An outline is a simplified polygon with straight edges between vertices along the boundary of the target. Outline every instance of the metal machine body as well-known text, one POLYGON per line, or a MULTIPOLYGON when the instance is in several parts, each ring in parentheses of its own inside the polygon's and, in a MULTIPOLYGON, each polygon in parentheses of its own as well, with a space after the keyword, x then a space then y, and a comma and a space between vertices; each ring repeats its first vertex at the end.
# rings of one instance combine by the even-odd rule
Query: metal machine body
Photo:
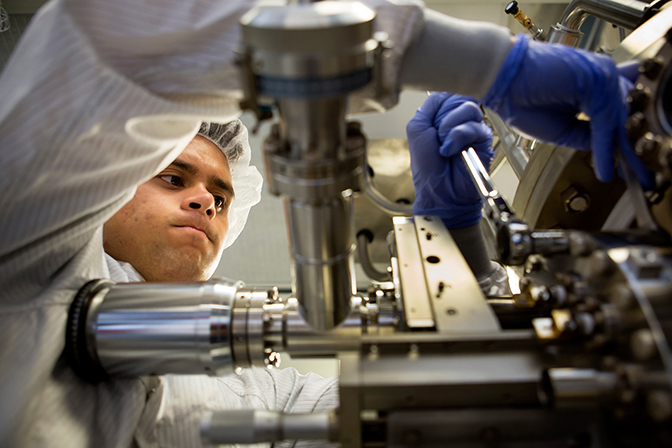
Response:
POLYGON ((265 103, 275 107, 280 118, 264 145, 267 179, 271 193, 284 196, 292 259, 292 288, 306 318, 315 329, 328 330, 344 321, 350 302, 356 291, 353 268, 355 245, 352 198, 352 192, 362 189, 362 178, 365 165, 365 141, 356 123, 347 124, 345 118, 349 93, 364 87, 377 77, 384 42, 373 34, 374 12, 358 2, 323 2, 314 4, 301 4, 272 8, 255 8, 241 19, 244 46, 240 64, 245 74, 246 100, 244 107, 251 109, 260 117, 265 103))
MULTIPOLYGON (((668 156, 672 135, 669 123, 670 43, 653 16, 658 38, 646 40, 647 54, 655 61, 645 66, 631 101, 635 106, 642 91, 649 99, 632 114, 643 113, 646 128, 629 127, 634 142, 659 177, 659 197, 645 197, 627 182, 620 187, 657 220, 653 229, 632 218, 614 232, 598 231, 610 213, 598 211, 604 186, 564 184, 573 154, 560 147, 545 158, 521 139, 507 142, 506 155, 512 158, 524 188, 526 180, 554 176, 541 198, 524 189, 516 196, 528 194, 517 214, 500 195, 472 149, 462 156, 486 205, 484 216, 496 233, 499 259, 519 275, 520 293, 505 297, 486 297, 440 218, 428 216, 403 217, 403 208, 373 199, 392 216, 393 233, 388 242, 390 267, 363 297, 355 294, 352 268, 354 248, 352 192, 367 189, 364 177, 366 141, 358 125, 345 122, 348 94, 363 87, 384 93, 379 77, 386 41, 373 35, 374 12, 356 3, 324 2, 255 9, 242 19, 243 41, 240 64, 246 85, 244 105, 264 119, 274 107, 280 118, 264 145, 270 190, 285 197, 294 283, 291 298, 280 298, 273 288, 250 289, 225 279, 196 284, 113 284, 107 280, 87 283, 73 303, 68 324, 67 352, 77 374, 94 381, 113 376, 185 373, 218 375, 252 366, 277 367, 281 351, 294 357, 333 356, 340 360, 339 409, 324 413, 287 415, 259 410, 209 412, 203 416, 201 430, 204 443, 268 443, 290 438, 339 442, 343 448, 378 447, 652 447, 672 445, 672 245, 655 208, 667 204, 668 156), (560 201, 566 215, 587 217, 587 221, 550 219, 547 201, 560 201), (647 69, 659 64, 655 77, 647 69), (649 141, 658 142, 649 154, 649 141)), ((491 121, 501 140, 512 136, 502 123, 491 121)), ((620 10, 621 0, 603 10, 620 10)), ((591 12, 579 2, 576 10, 591 12)), ((586 171, 572 170, 580 178, 586 171)))

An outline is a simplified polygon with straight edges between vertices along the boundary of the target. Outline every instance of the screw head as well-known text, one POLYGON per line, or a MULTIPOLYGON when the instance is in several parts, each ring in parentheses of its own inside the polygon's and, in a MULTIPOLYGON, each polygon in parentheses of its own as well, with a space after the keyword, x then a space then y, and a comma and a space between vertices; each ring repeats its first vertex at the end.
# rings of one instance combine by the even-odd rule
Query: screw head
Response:
POLYGON ((564 202, 565 210, 570 213, 581 213, 587 210, 590 206, 590 197, 582 188, 572 185, 561 193, 561 198, 564 202))

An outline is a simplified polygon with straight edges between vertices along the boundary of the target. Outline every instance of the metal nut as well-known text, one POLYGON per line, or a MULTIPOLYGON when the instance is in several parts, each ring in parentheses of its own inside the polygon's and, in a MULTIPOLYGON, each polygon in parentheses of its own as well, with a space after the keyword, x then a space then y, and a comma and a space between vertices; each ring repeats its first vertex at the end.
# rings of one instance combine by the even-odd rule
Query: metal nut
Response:
POLYGON ((581 213, 587 210, 590 206, 590 196, 580 187, 572 185, 560 194, 566 211, 570 213, 581 213))

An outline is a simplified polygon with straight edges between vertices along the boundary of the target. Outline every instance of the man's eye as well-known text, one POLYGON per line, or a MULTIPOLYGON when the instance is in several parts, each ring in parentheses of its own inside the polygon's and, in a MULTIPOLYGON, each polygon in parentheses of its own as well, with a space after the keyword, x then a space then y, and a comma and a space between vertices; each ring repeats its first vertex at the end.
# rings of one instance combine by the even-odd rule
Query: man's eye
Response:
POLYGON ((223 208, 226 203, 226 199, 224 197, 218 196, 214 196, 214 200, 215 206, 218 210, 224 209, 223 208))
POLYGON ((159 178, 168 183, 174 186, 181 186, 182 184, 182 180, 179 176, 173 175, 161 175, 163 176, 159 176, 159 178))

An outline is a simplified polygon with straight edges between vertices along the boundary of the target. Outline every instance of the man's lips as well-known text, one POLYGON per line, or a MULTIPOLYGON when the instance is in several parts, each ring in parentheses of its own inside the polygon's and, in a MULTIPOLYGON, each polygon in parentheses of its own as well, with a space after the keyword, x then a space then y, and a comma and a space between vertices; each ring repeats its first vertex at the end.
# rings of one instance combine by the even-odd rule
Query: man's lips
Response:
POLYGON ((187 230, 187 231, 192 232, 199 234, 201 234, 207 238, 210 239, 206 231, 195 226, 191 225, 177 225, 179 226, 175 226, 175 227, 187 230))

